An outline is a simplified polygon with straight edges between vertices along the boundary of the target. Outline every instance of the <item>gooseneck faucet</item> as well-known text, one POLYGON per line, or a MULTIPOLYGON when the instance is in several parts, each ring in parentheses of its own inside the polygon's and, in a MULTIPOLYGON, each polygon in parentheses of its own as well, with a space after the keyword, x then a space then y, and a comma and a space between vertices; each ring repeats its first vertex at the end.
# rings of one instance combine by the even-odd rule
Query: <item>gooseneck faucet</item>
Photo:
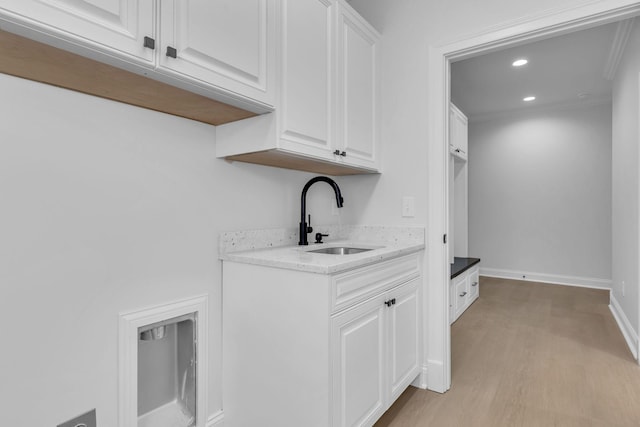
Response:
POLYGON ((309 180, 305 185, 302 191, 301 198, 301 220, 299 226, 300 236, 299 241, 299 245, 308 245, 307 234, 313 231, 312 227, 310 225, 310 215, 309 218, 309 225, 306 221, 306 195, 309 188, 315 183, 320 181, 328 183, 333 188, 335 195, 338 209, 343 207, 343 200, 340 189, 337 183, 331 179, 325 176, 318 176, 309 180))

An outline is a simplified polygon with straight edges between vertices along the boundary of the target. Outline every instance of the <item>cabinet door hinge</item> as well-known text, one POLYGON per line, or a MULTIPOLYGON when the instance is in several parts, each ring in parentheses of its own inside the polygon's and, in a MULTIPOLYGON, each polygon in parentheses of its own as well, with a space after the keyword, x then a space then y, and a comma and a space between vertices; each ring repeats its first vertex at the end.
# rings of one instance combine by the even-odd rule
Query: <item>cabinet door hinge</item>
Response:
POLYGON ((443 237, 443 244, 446 244, 447 242, 447 234, 444 234, 443 237))

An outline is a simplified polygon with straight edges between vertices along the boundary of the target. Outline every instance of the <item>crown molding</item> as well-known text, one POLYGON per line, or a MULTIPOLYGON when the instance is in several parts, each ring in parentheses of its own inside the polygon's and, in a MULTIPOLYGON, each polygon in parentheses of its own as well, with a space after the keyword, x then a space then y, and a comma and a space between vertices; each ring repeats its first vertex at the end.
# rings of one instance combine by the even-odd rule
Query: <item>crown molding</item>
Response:
POLYGON ((603 72, 603 76, 606 80, 611 81, 615 78, 618 66, 624 54, 629 37, 632 30, 635 18, 632 18, 618 22, 616 31, 603 72))

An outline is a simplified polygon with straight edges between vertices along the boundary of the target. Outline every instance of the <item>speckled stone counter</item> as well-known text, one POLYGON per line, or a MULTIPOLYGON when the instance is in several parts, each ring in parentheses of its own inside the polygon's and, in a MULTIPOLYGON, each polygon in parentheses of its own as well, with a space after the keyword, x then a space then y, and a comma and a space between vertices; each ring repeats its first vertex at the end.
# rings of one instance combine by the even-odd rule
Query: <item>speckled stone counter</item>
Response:
POLYGON ((280 229, 252 230, 221 233, 219 240, 220 260, 252 264, 325 274, 334 273, 374 263, 419 251, 425 249, 425 229, 420 227, 354 226, 321 226, 316 228, 329 235, 323 244, 311 243, 307 246, 298 246, 298 229, 280 229), (322 247, 347 246, 373 249, 369 251, 348 255, 337 255, 308 252, 322 247))

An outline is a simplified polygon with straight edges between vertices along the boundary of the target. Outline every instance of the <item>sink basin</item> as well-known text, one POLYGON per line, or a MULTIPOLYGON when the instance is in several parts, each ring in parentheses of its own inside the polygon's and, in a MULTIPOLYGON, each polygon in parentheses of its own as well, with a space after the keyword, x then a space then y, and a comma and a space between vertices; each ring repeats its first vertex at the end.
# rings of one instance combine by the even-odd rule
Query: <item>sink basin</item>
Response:
POLYGON ((306 251, 312 253, 317 253, 339 255, 343 255, 354 254, 369 251, 374 249, 372 248, 368 248, 346 247, 327 247, 321 249, 306 251))

